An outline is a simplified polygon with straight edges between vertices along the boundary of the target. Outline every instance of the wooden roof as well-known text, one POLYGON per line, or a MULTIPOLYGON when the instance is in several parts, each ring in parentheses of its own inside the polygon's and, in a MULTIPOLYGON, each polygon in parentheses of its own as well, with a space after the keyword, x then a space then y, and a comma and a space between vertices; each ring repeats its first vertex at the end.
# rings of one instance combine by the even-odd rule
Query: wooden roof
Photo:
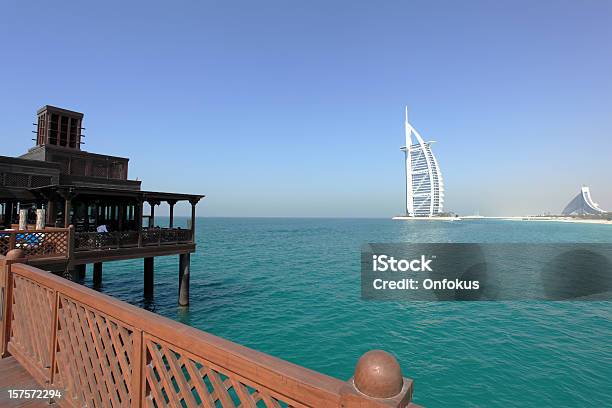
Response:
POLYGON ((197 202, 206 195, 165 192, 153 191, 134 190, 102 187, 66 185, 52 185, 50 186, 41 187, 31 189, 31 191, 42 193, 46 195, 50 193, 56 192, 62 195, 69 195, 73 197, 80 195, 91 195, 109 197, 123 197, 139 199, 145 201, 155 201, 159 202, 164 201, 184 201, 197 202))

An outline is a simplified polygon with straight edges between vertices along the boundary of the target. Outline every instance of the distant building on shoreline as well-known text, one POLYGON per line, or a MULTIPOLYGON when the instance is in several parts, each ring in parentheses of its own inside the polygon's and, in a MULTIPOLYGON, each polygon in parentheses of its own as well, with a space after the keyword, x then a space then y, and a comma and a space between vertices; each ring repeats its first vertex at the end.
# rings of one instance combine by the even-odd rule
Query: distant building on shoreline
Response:
POLYGON ((438 163, 431 149, 432 142, 425 142, 417 131, 412 127, 408 121, 408 113, 406 106, 405 115, 405 146, 401 148, 405 155, 406 179, 406 215, 410 217, 433 217, 442 213, 444 198, 444 188, 442 176, 438 163), (412 133, 416 139, 416 144, 412 143, 412 133))
POLYGON ((600 208, 598 204, 594 202, 591 196, 589 186, 582 186, 580 193, 571 200, 566 206, 562 212, 562 215, 601 215, 607 212, 600 208))

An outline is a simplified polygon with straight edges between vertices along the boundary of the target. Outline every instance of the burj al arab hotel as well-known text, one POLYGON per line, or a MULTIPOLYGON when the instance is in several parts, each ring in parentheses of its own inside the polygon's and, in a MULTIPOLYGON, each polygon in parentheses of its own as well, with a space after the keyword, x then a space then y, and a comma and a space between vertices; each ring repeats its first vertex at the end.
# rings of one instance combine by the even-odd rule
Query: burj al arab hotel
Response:
POLYGON ((405 155, 406 181, 406 215, 410 217, 433 217, 438 215, 442 212, 444 199, 444 191, 442 175, 437 161, 431 149, 432 142, 425 142, 421 136, 408 121, 408 110, 406 106, 405 115, 405 146, 401 148, 405 155), (416 143, 413 144, 412 134, 416 139, 416 143))

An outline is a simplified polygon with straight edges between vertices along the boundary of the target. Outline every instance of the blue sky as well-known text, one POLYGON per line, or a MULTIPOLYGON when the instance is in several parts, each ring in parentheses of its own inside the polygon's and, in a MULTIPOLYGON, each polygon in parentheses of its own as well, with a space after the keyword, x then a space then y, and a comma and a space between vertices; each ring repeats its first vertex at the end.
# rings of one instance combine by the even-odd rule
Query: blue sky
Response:
POLYGON ((425 138, 439 141, 435 148, 447 185, 447 208, 461 213, 518 214, 560 210, 585 182, 601 206, 612 210, 612 1, 530 1, 398 1, 370 2, 339 1, 91 2, 5 2, 0 17, 0 131, 3 155, 19 155, 31 146, 32 125, 37 107, 50 103, 85 113, 86 151, 130 156, 130 178, 141 178, 145 189, 202 193, 208 196, 199 207, 199 215, 225 216, 390 216, 403 211, 402 107, 408 104, 412 123, 425 138))

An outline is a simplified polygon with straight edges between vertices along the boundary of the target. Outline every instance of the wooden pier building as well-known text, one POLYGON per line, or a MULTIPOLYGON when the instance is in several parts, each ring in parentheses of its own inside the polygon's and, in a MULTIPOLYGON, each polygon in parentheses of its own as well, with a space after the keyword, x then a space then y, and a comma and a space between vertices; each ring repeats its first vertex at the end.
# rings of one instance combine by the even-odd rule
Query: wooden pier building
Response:
POLYGON ((239 345, 136 307, 50 273, 57 270, 76 271, 75 279, 83 272, 82 264, 94 263, 94 282, 101 279, 102 262, 110 260, 144 258, 144 291, 152 293, 154 256, 179 254, 179 304, 188 304, 189 256, 195 249, 195 208, 202 195, 141 191, 139 181, 127 179, 128 159, 84 152, 80 149, 83 114, 47 106, 38 111, 36 146, 20 158, 0 157, 0 203, 3 207, 0 234, 0 387, 0 407, 38 407, 56 405, 60 407, 120 408, 272 408, 291 407, 330 408, 420 408, 412 402, 413 381, 405 377, 396 359, 384 351, 372 350, 359 357, 352 379, 342 381, 239 345), (182 199, 191 203, 191 228, 174 228, 173 205, 182 199), (169 228, 157 228, 154 207, 163 201, 170 203, 169 228), (151 214, 143 214, 144 202, 151 204, 151 214))
POLYGON ((204 195, 175 193, 141 190, 141 181, 128 179, 128 158, 87 152, 81 149, 84 138, 82 113, 46 105, 38 110, 35 126, 35 146, 19 157, 0 157, 0 254, 5 255, 10 249, 25 248, 30 263, 51 271, 67 271, 76 279, 84 277, 86 264, 93 264, 94 284, 100 284, 102 277, 102 266, 104 261, 142 258, 144 270, 144 289, 147 296, 153 295, 154 258, 158 256, 179 255, 179 304, 188 305, 190 254, 195 251, 196 205, 204 195), (181 200, 191 203, 191 221, 188 228, 175 227, 174 205, 181 200), (167 228, 158 227, 154 209, 165 201, 171 210, 167 228), (150 213, 144 214, 144 203, 149 203, 150 213))

